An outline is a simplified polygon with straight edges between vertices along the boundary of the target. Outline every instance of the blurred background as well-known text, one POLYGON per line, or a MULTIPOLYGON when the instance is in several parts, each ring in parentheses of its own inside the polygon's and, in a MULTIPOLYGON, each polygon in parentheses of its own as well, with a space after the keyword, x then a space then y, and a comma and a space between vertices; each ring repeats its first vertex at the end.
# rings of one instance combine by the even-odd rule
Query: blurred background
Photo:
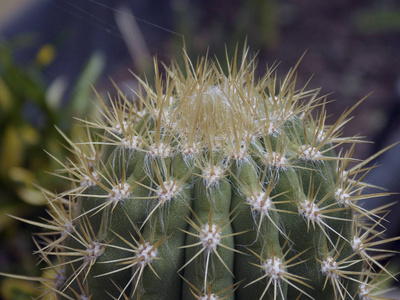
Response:
MULTIPOLYGON (((358 145, 354 157, 364 159, 400 139, 400 2, 396 0, 346 0, 338 1, 276 0, 213 0, 1 0, 0 5, 0 259, 1 272, 40 276, 35 257, 30 254, 36 249, 30 235, 37 229, 10 218, 7 214, 35 220, 46 217, 43 194, 34 186, 39 185, 53 191, 66 189, 65 183, 45 173, 60 167, 42 149, 64 159, 69 153, 62 145, 63 141, 54 124, 74 140, 81 134, 73 126, 73 117, 79 118, 92 113, 93 86, 103 95, 115 92, 109 77, 127 91, 136 84, 129 70, 152 78, 153 56, 168 64, 173 59, 181 60, 183 44, 192 59, 209 52, 224 61, 226 51, 232 55, 236 46, 242 47, 246 39, 252 53, 258 53, 260 76, 265 70, 266 64, 279 63, 278 72, 283 76, 306 52, 298 70, 298 88, 307 83, 310 89, 322 87, 321 94, 329 94, 328 99, 335 100, 327 106, 333 120, 345 110, 372 92, 360 107, 354 111, 355 120, 350 122, 343 133, 348 136, 360 134, 373 143, 358 145)), ((393 192, 400 193, 400 146, 395 146, 371 163, 382 165, 369 173, 365 180, 393 192)), ((35 293, 34 284, 11 279, 0 278, 0 294, 2 299, 30 299, 35 293)), ((395 205, 386 225, 388 237, 400 235, 400 205, 395 205)), ((395 201, 400 197, 394 196, 368 201, 365 206, 372 207, 395 201)), ((397 255, 391 265, 394 270, 400 271, 400 261, 397 255)), ((400 244, 392 243, 390 249, 400 249, 400 244)), ((394 291, 390 297, 400 299, 394 291)))

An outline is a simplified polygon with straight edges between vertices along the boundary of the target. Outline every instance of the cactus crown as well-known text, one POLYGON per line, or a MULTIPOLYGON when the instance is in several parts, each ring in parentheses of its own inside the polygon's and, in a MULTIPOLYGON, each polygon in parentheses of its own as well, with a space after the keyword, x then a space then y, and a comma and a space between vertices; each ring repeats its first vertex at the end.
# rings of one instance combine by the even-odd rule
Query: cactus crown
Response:
POLYGON ((219 62, 201 59, 195 67, 187 57, 183 70, 174 64, 161 75, 157 68, 154 87, 137 76, 140 87, 134 91, 137 99, 131 101, 119 90, 118 99, 108 107, 101 101, 102 118, 83 121, 86 129, 86 139, 75 143, 67 139, 75 158, 61 163, 65 172, 55 174, 71 181, 71 190, 58 195, 47 191, 50 219, 45 223, 26 221, 47 230, 40 237, 38 253, 53 273, 51 278, 43 278, 43 299, 49 295, 65 299, 290 299, 379 299, 379 283, 394 276, 379 262, 389 254, 380 248, 382 244, 395 240, 381 238, 387 206, 368 212, 357 202, 384 194, 363 194, 368 185, 361 180, 368 171, 367 163, 375 157, 359 162, 351 157, 355 144, 361 142, 359 137, 342 137, 342 130, 355 106, 343 113, 333 125, 326 125, 325 98, 318 95, 319 90, 295 89, 296 67, 280 81, 272 66, 262 78, 255 79, 255 60, 249 60, 245 49, 242 58, 227 61, 228 72, 223 72, 219 62), (342 144, 349 144, 348 150, 341 149, 342 144))

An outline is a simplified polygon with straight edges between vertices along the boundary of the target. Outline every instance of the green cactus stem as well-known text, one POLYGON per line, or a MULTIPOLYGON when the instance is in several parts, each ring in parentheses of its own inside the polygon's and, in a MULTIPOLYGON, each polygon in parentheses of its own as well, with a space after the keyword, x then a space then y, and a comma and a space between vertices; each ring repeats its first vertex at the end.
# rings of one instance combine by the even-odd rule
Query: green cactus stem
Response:
POLYGON ((379 283, 394 277, 380 261, 391 254, 380 247, 398 238, 386 239, 382 237, 387 206, 369 212, 358 204, 360 200, 385 195, 384 193, 366 194, 364 190, 371 185, 361 181, 368 170, 367 163, 375 157, 362 161, 352 158, 354 145, 363 141, 357 136, 344 138, 342 131, 356 105, 343 113, 333 125, 326 125, 325 97, 319 97, 319 90, 296 89, 296 67, 280 81, 272 68, 260 79, 255 78, 255 63, 244 49, 242 58, 228 61, 228 71, 224 72, 218 62, 201 59, 196 67, 186 57, 184 70, 173 64, 162 74, 156 69, 155 85, 151 86, 137 76, 140 86, 135 92, 136 99, 130 100, 120 92, 109 108, 101 101, 102 118, 83 120, 87 140, 75 142, 67 140, 75 158, 61 163, 66 172, 55 174, 71 181, 71 188, 67 193, 55 194, 44 191, 48 199, 50 219, 43 223, 23 220, 46 230, 37 237, 38 254, 48 265, 46 272, 53 276, 42 280, 42 298, 73 299, 366 299, 379 299, 379 283))

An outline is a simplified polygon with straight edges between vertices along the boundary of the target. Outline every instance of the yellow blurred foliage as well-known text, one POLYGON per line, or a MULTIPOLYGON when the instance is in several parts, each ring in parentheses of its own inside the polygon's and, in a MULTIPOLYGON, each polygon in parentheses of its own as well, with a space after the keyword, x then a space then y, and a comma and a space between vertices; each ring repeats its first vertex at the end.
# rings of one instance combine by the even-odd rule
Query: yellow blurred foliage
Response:
POLYGON ((46 44, 40 48, 36 56, 36 61, 39 65, 44 66, 46 66, 50 64, 54 59, 56 55, 56 52, 55 47, 49 44, 46 44))
POLYGON ((3 114, 7 112, 11 108, 12 102, 11 98, 11 94, 6 84, 2 78, 0 76, 0 108, 3 114))
POLYGON ((32 205, 45 205, 47 201, 47 200, 41 191, 40 191, 35 187, 31 188, 27 187, 17 188, 17 195, 25 202, 32 205))
POLYGON ((0 172, 1 176, 8 176, 8 172, 12 167, 16 167, 21 165, 23 158, 23 154, 24 150, 23 147, 23 143, 19 135, 17 128, 13 127, 14 126, 10 126, 6 129, 1 143, 2 147, 0 150, 0 172))
POLYGON ((19 131, 20 133, 21 138, 25 143, 33 145, 38 143, 40 138, 40 134, 39 131, 32 126, 28 124, 23 124, 19 131))
POLYGON ((23 183, 24 185, 28 185, 32 183, 34 181, 35 177, 34 173, 31 171, 27 169, 20 167, 14 167, 10 169, 8 173, 9 177, 12 181, 19 182, 23 183))
POLYGON ((22 186, 16 189, 17 195, 24 201, 29 204, 34 205, 43 205, 46 203, 46 199, 42 192, 35 186, 32 184, 37 180, 34 173, 27 169, 19 167, 14 167, 9 170, 9 177, 12 181, 21 183, 22 186))
POLYGON ((3 300, 28 299, 32 299, 32 296, 38 296, 37 286, 35 283, 17 279, 11 278, 5 278, 1 283, 0 290, 0 294, 3 300))

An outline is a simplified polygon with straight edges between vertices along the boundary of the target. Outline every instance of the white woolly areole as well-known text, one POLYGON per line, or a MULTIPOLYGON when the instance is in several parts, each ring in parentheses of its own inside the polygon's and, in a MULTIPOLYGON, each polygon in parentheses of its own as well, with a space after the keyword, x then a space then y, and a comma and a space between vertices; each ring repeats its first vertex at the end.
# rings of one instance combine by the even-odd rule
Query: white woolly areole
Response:
POLYGON ((269 166, 270 166, 283 169, 285 168, 288 162, 283 153, 275 154, 277 153, 273 152, 271 153, 267 153, 265 156, 266 159, 269 166))
POLYGON ((362 285, 361 283, 358 289, 359 299, 362 300, 368 300, 370 299, 369 295, 371 292, 370 288, 365 284, 363 283, 362 285))
POLYGON ((270 136, 274 134, 277 130, 279 125, 275 125, 275 123, 271 121, 270 120, 268 127, 268 135, 270 135, 270 136))
POLYGON ((224 172, 225 171, 221 168, 217 166, 212 167, 214 168, 209 167, 205 168, 203 172, 203 175, 206 180, 208 184, 213 184, 219 181, 222 176, 223 176, 224 172))
POLYGON ((182 153, 184 156, 188 156, 193 155, 199 153, 199 146, 195 143, 191 143, 193 144, 187 144, 183 145, 182 149, 182 153))
POLYGON ((258 192, 256 195, 248 197, 247 200, 249 202, 253 209, 265 215, 267 215, 272 205, 271 206, 271 201, 270 197, 265 195, 265 192, 258 192))
MULTIPOLYGON (((160 114, 161 110, 157 108, 154 108, 152 116, 154 120, 155 119, 157 120, 160 116, 160 114)), ((161 114, 161 118, 163 117, 161 114)), ((164 112, 163 110, 162 112, 164 112)))
POLYGON ((204 295, 200 297, 200 300, 218 300, 219 298, 219 296, 218 296, 213 293, 209 295, 204 295))
POLYGON ((177 127, 177 122, 174 122, 172 118, 168 117, 171 115, 169 114, 165 116, 163 120, 163 126, 168 129, 173 130, 177 127))
POLYGON ((315 203, 311 200, 304 200, 298 204, 298 210, 301 215, 306 219, 318 222, 321 220, 320 214, 320 210, 315 203))
POLYGON ((282 109, 280 109, 278 110, 273 112, 270 116, 270 120, 281 123, 283 123, 289 119, 290 119, 293 114, 293 111, 290 110, 286 111, 282 109))
POLYGON ((210 227, 208 223, 206 223, 203 228, 200 234, 200 239, 203 245, 207 250, 207 251, 211 251, 216 249, 221 240, 221 235, 216 225, 214 224, 210 227))
POLYGON ((71 222, 68 222, 62 227, 63 229, 61 233, 61 237, 64 237, 68 235, 74 231, 75 229, 75 224, 72 220, 71 222))
POLYGON ((132 136, 128 138, 123 138, 121 141, 123 147, 130 149, 136 149, 140 148, 141 142, 141 138, 140 138, 137 136, 132 136))
POLYGON ((326 138, 326 135, 323 130, 318 130, 320 131, 316 131, 316 133, 315 133, 317 137, 317 141, 321 142, 322 141, 326 138))
POLYGON ((100 180, 100 175, 96 172, 92 172, 91 176, 88 175, 84 175, 84 177, 80 184, 80 186, 85 187, 91 187, 96 185, 95 180, 100 180))
POLYGON ((83 156, 86 160, 90 168, 93 168, 95 165, 96 161, 96 157, 95 155, 93 156, 88 156, 85 154, 83 154, 83 156))
POLYGON ((263 265, 263 268, 267 276, 271 278, 275 281, 279 280, 285 272, 284 266, 280 258, 277 257, 267 258, 263 265))
POLYGON ((174 105, 177 100, 172 96, 163 95, 164 103, 168 104, 166 105, 170 107, 174 105))
POLYGON ((229 85, 215 85, 208 86, 203 92, 202 90, 200 86, 201 85, 198 85, 198 89, 203 95, 203 96, 202 100, 208 104, 211 103, 215 103, 219 102, 223 105, 224 109, 229 110, 230 107, 231 109, 231 100, 229 98, 230 95, 234 95, 236 92, 236 87, 229 85))
POLYGON ((349 179, 350 171, 343 170, 339 165, 338 171, 337 169, 338 175, 339 175, 342 182, 346 182, 349 179))
POLYGON ((231 150, 230 157, 233 159, 239 161, 243 160, 247 158, 249 154, 248 155, 248 151, 247 147, 243 146, 242 146, 237 150, 236 148, 231 150))
POLYGON ((163 108, 162 110, 158 109, 155 109, 153 118, 157 120, 161 117, 161 120, 160 118, 161 124, 162 126, 169 129, 174 129, 176 126, 176 122, 173 122, 172 118, 171 120, 171 116, 173 113, 174 112, 167 108, 163 108))
POLYGON ((351 197, 349 193, 344 189, 340 188, 337 188, 334 194, 335 200, 346 207, 350 206, 352 203, 350 200, 351 197))
POLYGON ((79 298, 80 296, 80 300, 87 300, 90 298, 88 296, 84 295, 80 295, 79 298))
POLYGON ((113 202, 118 202, 124 200, 129 194, 130 185, 128 183, 124 183, 123 185, 121 184, 123 183, 119 184, 113 188, 111 193, 107 196, 109 196, 109 200, 113 202))
POLYGON ((361 239, 362 238, 357 237, 353 237, 351 244, 353 251, 359 253, 364 254, 365 252, 364 245, 361 239))
POLYGON ((266 134, 270 136, 274 135, 274 133, 276 133, 278 129, 280 124, 275 121, 268 119, 264 117, 265 118, 261 118, 258 120, 256 120, 256 123, 258 127, 259 128, 255 131, 255 135, 260 136, 262 136, 266 134))
POLYGON ((149 152, 152 157, 158 157, 165 158, 170 156, 172 151, 171 147, 167 144, 161 142, 158 145, 154 144, 150 146, 149 152))
POLYGON ((305 160, 317 160, 321 158, 322 156, 321 152, 317 150, 318 149, 309 145, 302 145, 299 149, 299 158, 305 160))
POLYGON ((177 195, 179 191, 179 186, 174 182, 170 182, 172 181, 168 182, 164 182, 163 184, 163 188, 161 185, 158 189, 157 194, 161 202, 167 202, 169 201, 177 195))
POLYGON ((293 111, 289 110, 287 111, 280 109, 282 110, 277 110, 270 113, 268 117, 269 118, 263 118, 260 120, 265 120, 268 122, 269 120, 269 124, 265 127, 268 129, 268 135, 272 135, 277 131, 279 127, 293 116, 293 111))
MULTIPOLYGON (((122 134, 123 132, 121 125, 121 124, 117 123, 119 124, 116 124, 113 128, 112 126, 112 131, 118 134, 122 134)), ((129 124, 125 121, 123 121, 122 124, 124 131, 126 132, 128 128, 129 124)))
POLYGON ((275 96, 268 95, 270 96, 266 96, 265 99, 268 100, 269 104, 273 105, 275 102, 275 96))
POLYGON ((64 267, 60 270, 56 270, 56 273, 53 279, 55 289, 56 288, 61 287, 65 282, 67 278, 66 275, 66 271, 64 267))
POLYGON ((138 260, 138 265, 141 266, 145 266, 152 262, 155 257, 156 259, 158 250, 152 246, 149 242, 146 242, 144 245, 142 244, 139 245, 137 252, 136 257, 138 260))
POLYGON ((147 109, 139 110, 136 108, 132 110, 133 114, 137 116, 139 118, 143 118, 146 114, 147 113, 146 110, 147 109))
POLYGON ((92 241, 88 246, 88 247, 85 252, 85 256, 84 261, 86 262, 90 261, 95 260, 103 254, 104 250, 104 246, 98 242, 92 241))
POLYGON ((323 274, 324 275, 333 278, 339 278, 339 276, 336 272, 339 270, 337 262, 331 257, 326 258, 328 259, 322 261, 321 264, 321 271, 323 274))

